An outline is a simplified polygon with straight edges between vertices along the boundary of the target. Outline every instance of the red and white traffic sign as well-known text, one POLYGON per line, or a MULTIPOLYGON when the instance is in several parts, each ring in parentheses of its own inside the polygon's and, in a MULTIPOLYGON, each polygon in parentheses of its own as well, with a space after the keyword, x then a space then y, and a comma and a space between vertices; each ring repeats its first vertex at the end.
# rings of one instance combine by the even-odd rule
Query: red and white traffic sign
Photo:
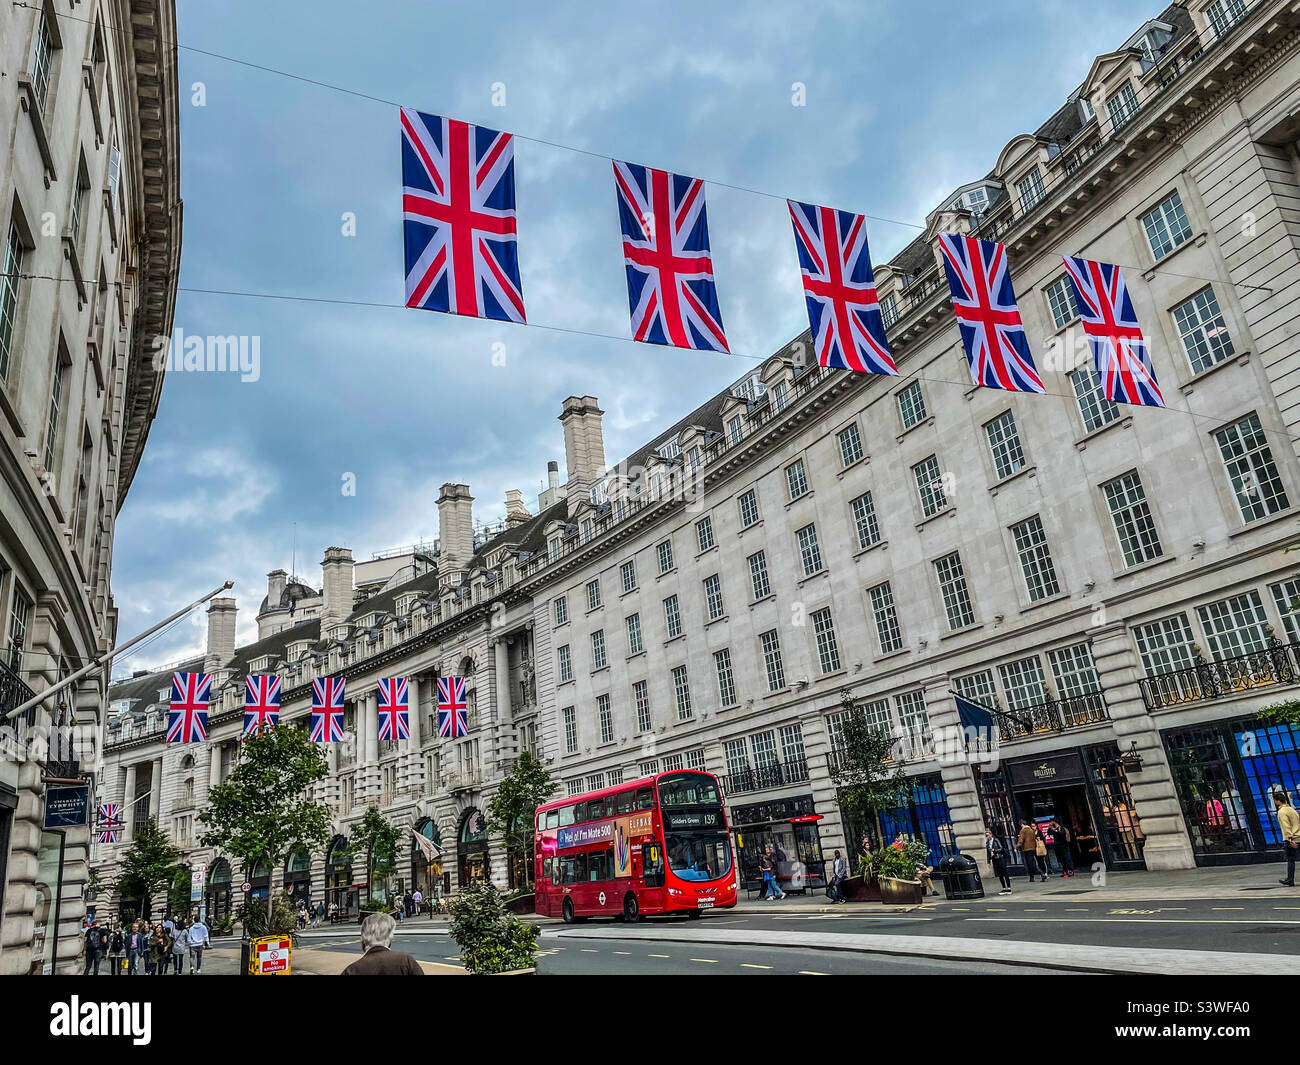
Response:
POLYGON ((246 894, 251 892, 252 886, 250 882, 246 881, 241 884, 241 892, 246 894))

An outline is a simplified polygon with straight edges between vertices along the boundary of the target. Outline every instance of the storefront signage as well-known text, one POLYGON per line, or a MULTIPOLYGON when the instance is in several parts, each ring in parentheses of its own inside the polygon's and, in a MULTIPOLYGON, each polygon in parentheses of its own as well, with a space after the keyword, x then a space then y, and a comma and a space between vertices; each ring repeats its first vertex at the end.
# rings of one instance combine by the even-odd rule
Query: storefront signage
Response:
POLYGON ((1083 764, 1078 752, 1072 751, 1040 758, 1028 759, 1008 763, 1007 767, 1012 785, 1015 789, 1027 789, 1037 787, 1049 787, 1083 782, 1084 776, 1083 764))
POLYGON ((732 814, 732 821, 734 825, 763 824, 779 821, 788 821, 796 817, 813 815, 816 811, 813 796, 805 795, 760 803, 733 807, 732 814))
POLYGON ((665 830, 672 830, 714 828, 718 827, 721 822, 720 810, 691 810, 689 811, 665 811, 663 816, 665 830))
POLYGON ((45 829, 54 829, 88 825, 89 793, 89 785, 77 785, 64 787, 50 787, 46 794, 44 825, 45 829))

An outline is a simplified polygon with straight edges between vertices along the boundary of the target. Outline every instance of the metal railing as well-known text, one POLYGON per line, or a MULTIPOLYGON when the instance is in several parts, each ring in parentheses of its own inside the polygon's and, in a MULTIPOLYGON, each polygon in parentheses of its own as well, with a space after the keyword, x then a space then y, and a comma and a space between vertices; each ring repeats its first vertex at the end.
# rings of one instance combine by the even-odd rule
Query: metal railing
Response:
POLYGON ((1157 709, 1213 699, 1242 692, 1279 685, 1300 683, 1300 643, 1281 644, 1275 637, 1272 645, 1267 648, 1232 657, 1207 662, 1198 654, 1193 665, 1147 677, 1139 681, 1144 702, 1148 709, 1157 709))
MULTIPOLYGON (((37 694, 8 666, 0 662, 0 717, 32 698, 37 694)), ((8 722, 9 727, 16 729, 25 725, 32 728, 35 724, 35 706, 24 713, 21 717, 8 722)))
POLYGON ((765 766, 744 768, 723 778, 724 791, 730 794, 758 791, 806 781, 810 778, 806 758, 791 761, 777 762, 765 766))
POLYGON ((1009 710, 997 718, 1001 739, 1007 740, 1091 725, 1110 720, 1103 695, 1100 690, 1061 698, 1049 697, 1043 701, 1024 707, 1009 710))

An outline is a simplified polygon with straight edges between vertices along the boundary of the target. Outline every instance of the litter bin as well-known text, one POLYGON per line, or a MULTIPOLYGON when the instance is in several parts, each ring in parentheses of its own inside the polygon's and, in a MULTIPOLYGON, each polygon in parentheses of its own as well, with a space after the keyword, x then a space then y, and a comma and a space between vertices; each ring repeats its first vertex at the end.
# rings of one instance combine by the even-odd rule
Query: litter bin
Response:
POLYGON ((939 864, 938 871, 943 883, 945 897, 950 900, 984 898, 984 893, 977 862, 971 858, 961 854, 954 854, 943 859, 939 864))

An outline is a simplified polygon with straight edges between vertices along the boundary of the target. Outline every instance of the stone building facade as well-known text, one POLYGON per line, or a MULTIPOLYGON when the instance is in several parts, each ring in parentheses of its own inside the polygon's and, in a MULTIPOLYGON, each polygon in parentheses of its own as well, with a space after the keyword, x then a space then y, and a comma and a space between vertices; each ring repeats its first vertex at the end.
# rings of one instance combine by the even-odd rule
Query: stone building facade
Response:
MULTIPOLYGON (((7 150, 0 157, 0 482, 0 706, 6 712, 114 645, 118 621, 109 585, 115 521, 138 464, 161 393, 163 375, 153 369, 154 339, 171 331, 181 242, 175 6, 158 0, 45 1, 0 9, 0 122, 7 150)), ((109 679, 106 668, 7 725, 0 776, 0 973, 67 971, 77 964, 89 854, 88 827, 49 827, 46 805, 50 786, 94 776, 109 679), (67 741, 80 733, 90 737, 85 747, 67 741), (46 745, 51 726, 64 743, 46 745)))
MULTIPOLYGON (((561 411, 568 478, 490 539, 474 542, 467 487, 448 484, 439 500, 441 543, 426 572, 395 575, 385 592, 349 602, 345 551, 325 553, 320 617, 213 660, 283 669, 290 715, 303 713, 310 676, 346 673, 359 730, 355 754, 339 750, 326 793, 339 811, 338 833, 367 801, 439 837, 452 890, 487 857, 494 880, 509 881, 506 857, 474 820, 519 749, 536 749, 569 795, 674 767, 702 767, 721 777, 747 877, 757 848, 773 839, 809 870, 864 832, 881 841, 901 832, 926 839, 933 855, 981 849, 984 826, 1011 835, 1020 817, 1065 822, 1076 863, 1151 870, 1267 857, 1279 844, 1268 795, 1300 786, 1296 731, 1258 718, 1300 683, 1300 571, 1292 554, 1300 486, 1295 306, 1300 274, 1300 22, 1288 3, 1193 0, 1166 8, 1093 64, 1082 84, 1038 130, 1012 139, 987 175, 958 189, 930 214, 923 234, 875 273, 898 379, 818 369, 806 334, 613 466, 607 462, 597 398, 570 396, 561 411), (971 387, 935 245, 939 231, 971 233, 1006 244, 1027 335, 1047 386, 1043 397, 971 387), (1111 404, 1102 396, 1064 277, 1063 253, 1122 265, 1168 410, 1111 404), (865 825, 840 811, 835 778, 844 709, 853 705, 894 736, 911 791, 865 825), (370 682, 398 671, 417 680, 422 734, 404 748, 376 746, 370 682), (997 709, 1001 736, 995 760, 942 757, 935 740, 961 724, 952 691, 997 709), (439 742, 428 727, 429 678, 463 671, 476 691, 470 739, 439 742)), ((238 731, 238 706, 223 703, 210 749, 163 748, 155 730, 109 737, 108 792, 160 771, 165 815, 196 809, 238 731)), ((156 674, 113 691, 139 718, 163 685, 156 674)), ((306 855, 314 898, 343 884, 327 855, 306 855)))

